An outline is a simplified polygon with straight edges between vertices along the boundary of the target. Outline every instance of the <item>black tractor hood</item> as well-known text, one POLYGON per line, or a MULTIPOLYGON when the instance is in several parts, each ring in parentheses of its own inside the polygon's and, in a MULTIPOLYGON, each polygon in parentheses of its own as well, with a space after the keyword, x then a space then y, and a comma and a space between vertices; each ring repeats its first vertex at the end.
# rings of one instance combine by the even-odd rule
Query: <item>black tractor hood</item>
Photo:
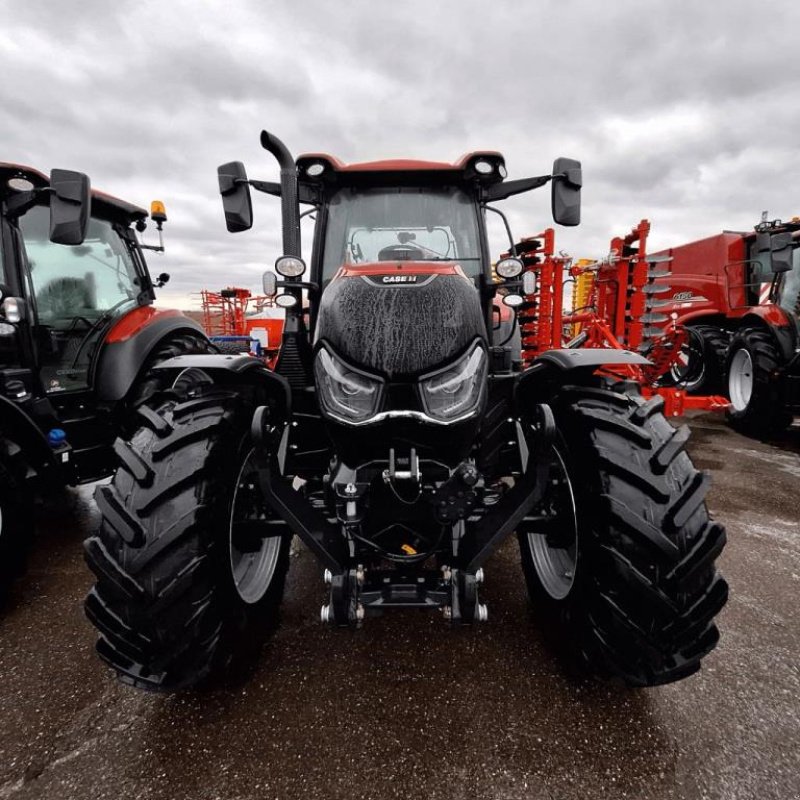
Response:
POLYGON ((316 342, 328 342, 338 354, 352 365, 391 379, 416 377, 455 360, 477 336, 486 340, 486 330, 477 288, 454 263, 445 265, 421 262, 406 262, 402 264, 386 263, 343 268, 323 291, 317 319, 316 342))

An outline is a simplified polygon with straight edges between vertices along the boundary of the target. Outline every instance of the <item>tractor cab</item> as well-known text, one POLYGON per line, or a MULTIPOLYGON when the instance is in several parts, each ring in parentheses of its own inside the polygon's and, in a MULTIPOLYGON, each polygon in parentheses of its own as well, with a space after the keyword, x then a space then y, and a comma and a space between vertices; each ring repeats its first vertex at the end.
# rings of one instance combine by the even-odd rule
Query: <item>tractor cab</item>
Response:
MULTIPOLYGON (((88 191, 85 227, 67 243, 52 237, 51 187, 46 177, 35 170, 7 164, 0 166, 0 186, 4 208, 5 293, 19 316, 16 331, 2 336, 2 354, 6 366, 35 367, 44 393, 53 394, 90 389, 92 368, 99 345, 113 322, 139 306, 151 305, 156 295, 133 228, 143 230, 148 213, 143 209, 103 193, 88 191)), ((79 202, 72 203, 77 213, 79 202)))
POLYGON ((780 308, 794 325, 800 326, 800 218, 795 217, 789 223, 778 219, 769 221, 764 220, 755 227, 755 234, 749 241, 748 263, 750 271, 749 283, 759 295, 752 298, 754 306, 767 302, 772 303, 780 308))
POLYGON ((140 244, 136 234, 145 230, 146 210, 91 188, 86 174, 54 169, 49 176, 28 167, 0 162, 0 436, 0 462, 5 441, 22 448, 37 473, 48 471, 58 482, 83 483, 109 474, 116 460, 111 446, 135 407, 157 385, 148 371, 154 359, 179 352, 208 352, 207 340, 198 325, 175 311, 154 310, 155 290, 169 279, 164 273, 153 283, 143 256, 143 249, 163 251, 160 233, 166 214, 162 203, 155 201, 149 214, 159 233, 159 245, 140 244), (20 432, 25 432, 26 442, 19 443, 20 432))
MULTIPOLYGON (((333 317, 347 309, 334 327, 366 330, 379 313, 381 331, 397 336, 397 342, 376 344, 376 352, 402 352, 409 372, 439 366, 429 362, 438 353, 444 361, 466 345, 461 334, 471 325, 468 338, 483 336, 493 363, 510 370, 510 351, 497 361, 493 348, 508 342, 498 307, 502 302, 510 308, 523 304, 522 262, 516 258, 509 229, 511 256, 495 267, 502 284, 493 281, 492 261, 487 239, 485 218, 488 211, 503 215, 491 203, 553 182, 553 214, 559 224, 578 225, 580 216, 581 163, 566 158, 556 159, 551 175, 508 181, 504 157, 494 150, 469 153, 453 163, 398 159, 350 164, 324 153, 305 154, 294 161, 281 143, 265 131, 261 144, 276 156, 281 167, 281 183, 249 180, 240 161, 219 167, 219 182, 229 231, 236 232, 252 226, 252 209, 248 186, 282 198, 284 223, 284 256, 276 262, 276 272, 265 274, 264 292, 287 310, 286 332, 277 369, 310 361, 309 341, 319 345, 331 329, 333 317), (315 213, 314 243, 307 280, 305 263, 301 258, 298 203, 313 207, 306 214, 315 213), (412 364, 414 351, 425 354, 425 363, 412 364), (337 301, 326 300, 327 293, 336 293, 337 301), (425 347, 411 345, 425 340, 425 347), (302 306, 307 294, 308 310, 302 306)), ((286 372, 299 388, 301 376, 307 385, 311 376, 293 367, 286 372)), ((386 363, 371 367, 387 372, 386 363)))

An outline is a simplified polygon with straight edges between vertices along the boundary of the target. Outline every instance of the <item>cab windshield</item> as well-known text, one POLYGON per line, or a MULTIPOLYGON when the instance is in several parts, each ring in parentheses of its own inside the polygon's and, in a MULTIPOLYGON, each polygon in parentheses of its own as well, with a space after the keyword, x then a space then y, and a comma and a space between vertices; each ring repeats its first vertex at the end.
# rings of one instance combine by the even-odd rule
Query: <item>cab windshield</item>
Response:
POLYGON ((136 284, 137 274, 130 251, 111 223, 94 217, 90 219, 87 235, 83 245, 69 246, 52 243, 49 239, 49 208, 37 205, 19 219, 40 323, 57 328, 70 327, 77 316, 93 321, 112 309, 135 303, 139 290, 136 284))
POLYGON ((475 276, 481 272, 480 238, 476 208, 472 198, 462 190, 454 188, 432 189, 428 187, 394 187, 369 189, 340 189, 329 201, 324 247, 323 281, 329 280, 341 266, 383 261, 457 261, 468 275, 475 276))
POLYGON ((793 267, 791 271, 784 273, 778 301, 780 306, 786 311, 800 320, 800 247, 794 249, 793 254, 793 267))

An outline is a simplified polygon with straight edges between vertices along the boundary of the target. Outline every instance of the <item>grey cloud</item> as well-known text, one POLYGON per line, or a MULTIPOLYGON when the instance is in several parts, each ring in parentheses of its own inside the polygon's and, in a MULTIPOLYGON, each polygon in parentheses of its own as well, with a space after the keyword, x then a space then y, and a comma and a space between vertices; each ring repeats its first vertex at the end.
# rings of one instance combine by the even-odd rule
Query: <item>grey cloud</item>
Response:
MULTIPOLYGON (((794 141, 800 122, 795 96, 800 74, 800 59, 794 57, 800 11, 798 4, 775 4, 768 18, 753 3, 645 3, 628 0, 603 5, 582 0, 522 4, 513 0, 377 3, 372 0, 232 3, 146 2, 123 6, 96 0, 56 4, 42 0, 6 0, 0 36, 0 159, 25 161, 46 170, 56 165, 84 169, 99 187, 144 206, 154 196, 168 203, 167 254, 150 258, 154 269, 170 271, 169 300, 233 282, 257 289, 260 271, 280 253, 279 210, 275 198, 256 196, 256 228, 237 237, 226 233, 216 189, 215 165, 234 158, 244 161, 251 176, 274 180, 278 170, 257 143, 262 126, 275 131, 295 152, 324 150, 351 161, 400 156, 453 160, 467 150, 487 148, 504 151, 513 178, 546 171, 557 154, 580 157, 585 167, 584 224, 577 230, 558 230, 558 244, 578 256, 603 254, 612 234, 626 231, 645 215, 653 221, 653 241, 663 246, 727 228, 751 226, 764 206, 783 216, 799 211, 793 204, 800 170, 794 141)), ((516 234, 536 233, 549 224, 548 193, 541 191, 507 203, 516 234)))

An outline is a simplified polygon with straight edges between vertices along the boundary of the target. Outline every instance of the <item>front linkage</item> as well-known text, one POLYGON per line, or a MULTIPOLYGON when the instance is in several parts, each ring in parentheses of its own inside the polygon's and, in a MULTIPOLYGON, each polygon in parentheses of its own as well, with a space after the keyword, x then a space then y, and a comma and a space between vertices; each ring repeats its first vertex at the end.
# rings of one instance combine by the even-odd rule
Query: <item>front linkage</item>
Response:
MULTIPOLYGON (((372 570, 360 561, 358 542, 370 542, 362 528, 370 498, 370 483, 360 482, 351 473, 331 485, 335 522, 321 512, 301 493, 291 489, 281 474, 277 445, 282 437, 270 422, 269 408, 263 405, 255 411, 251 433, 259 449, 259 475, 265 500, 323 564, 325 585, 329 586, 329 599, 321 609, 321 621, 341 627, 359 627, 369 612, 406 608, 440 609, 453 625, 487 621, 488 607, 478 599, 485 561, 542 499, 549 471, 550 453, 556 432, 552 411, 546 404, 536 404, 525 426, 525 464, 513 486, 484 514, 479 507, 483 480, 473 460, 465 461, 438 487, 431 486, 421 513, 432 512, 449 535, 443 548, 434 554, 444 562, 434 569, 422 567, 433 553, 417 553, 406 543, 406 554, 389 557, 400 565, 394 570, 372 570)), ((392 447, 382 479, 396 491, 423 497, 423 480, 416 451, 412 447, 404 469, 398 469, 398 459, 392 447)))

